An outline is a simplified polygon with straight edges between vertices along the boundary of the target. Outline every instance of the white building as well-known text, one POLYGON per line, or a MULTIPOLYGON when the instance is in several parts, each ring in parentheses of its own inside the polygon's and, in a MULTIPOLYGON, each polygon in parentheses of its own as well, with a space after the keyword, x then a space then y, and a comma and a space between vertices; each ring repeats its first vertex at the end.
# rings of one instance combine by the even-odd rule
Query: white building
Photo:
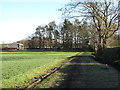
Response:
POLYGON ((13 49, 17 49, 21 50, 24 49, 24 45, 20 43, 10 43, 12 44, 7 44, 7 47, 13 49))

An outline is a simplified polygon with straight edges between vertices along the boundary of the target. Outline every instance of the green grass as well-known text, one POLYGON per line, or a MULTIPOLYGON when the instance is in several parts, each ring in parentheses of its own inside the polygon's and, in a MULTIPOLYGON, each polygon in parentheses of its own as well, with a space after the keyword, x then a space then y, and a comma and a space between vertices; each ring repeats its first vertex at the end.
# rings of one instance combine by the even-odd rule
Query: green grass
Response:
POLYGON ((56 66, 57 66, 64 61, 65 61, 66 58, 71 56, 77 54, 77 52, 46 52, 30 51, 14 51, 12 52, 8 51, 4 51, 4 52, 0 52, 1 53, 2 53, 2 76, 3 88, 15 88, 17 86, 22 87, 29 84, 34 78, 34 77, 38 77, 37 76, 46 74, 50 69, 56 66))

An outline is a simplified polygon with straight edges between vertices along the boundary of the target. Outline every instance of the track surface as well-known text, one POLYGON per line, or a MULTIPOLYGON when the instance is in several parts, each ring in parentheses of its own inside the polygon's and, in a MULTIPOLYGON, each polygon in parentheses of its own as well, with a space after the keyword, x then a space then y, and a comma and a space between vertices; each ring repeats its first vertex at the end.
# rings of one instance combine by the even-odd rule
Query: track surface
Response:
POLYGON ((120 84, 119 86, 119 75, 120 75, 118 71, 113 68, 109 66, 104 65, 106 64, 102 64, 98 62, 96 62, 87 52, 82 55, 75 56, 71 57, 73 59, 68 63, 66 63, 65 67, 60 69, 60 72, 65 74, 65 79, 60 85, 60 86, 57 87, 60 88, 58 87, 62 88, 119 88, 120 84))

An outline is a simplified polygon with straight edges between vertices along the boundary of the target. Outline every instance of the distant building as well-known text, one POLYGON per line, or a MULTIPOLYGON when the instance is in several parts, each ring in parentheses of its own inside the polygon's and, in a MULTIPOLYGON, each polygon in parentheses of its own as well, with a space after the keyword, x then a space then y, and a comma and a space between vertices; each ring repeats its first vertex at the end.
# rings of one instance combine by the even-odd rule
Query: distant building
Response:
POLYGON ((23 50, 24 49, 24 45, 20 43, 11 43, 7 44, 2 44, 1 47, 2 45, 1 49, 4 50, 23 50))
POLYGON ((23 50, 24 49, 24 45, 20 43, 10 43, 12 44, 8 44, 7 47, 13 49, 23 50))

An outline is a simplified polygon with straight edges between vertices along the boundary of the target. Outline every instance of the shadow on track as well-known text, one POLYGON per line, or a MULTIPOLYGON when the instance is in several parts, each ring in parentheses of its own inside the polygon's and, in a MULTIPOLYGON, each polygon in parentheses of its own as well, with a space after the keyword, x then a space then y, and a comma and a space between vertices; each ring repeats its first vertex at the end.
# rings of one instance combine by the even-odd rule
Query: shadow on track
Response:
POLYGON ((74 56, 68 58, 69 62, 65 64, 65 66, 58 71, 61 73, 63 73, 63 79, 61 80, 56 81, 61 83, 60 84, 59 86, 55 86, 54 88, 118 88, 119 86, 119 79, 118 75, 119 77, 118 71, 113 68, 109 66, 107 66, 104 64, 102 64, 94 60, 92 56, 86 52, 82 55, 74 56))

